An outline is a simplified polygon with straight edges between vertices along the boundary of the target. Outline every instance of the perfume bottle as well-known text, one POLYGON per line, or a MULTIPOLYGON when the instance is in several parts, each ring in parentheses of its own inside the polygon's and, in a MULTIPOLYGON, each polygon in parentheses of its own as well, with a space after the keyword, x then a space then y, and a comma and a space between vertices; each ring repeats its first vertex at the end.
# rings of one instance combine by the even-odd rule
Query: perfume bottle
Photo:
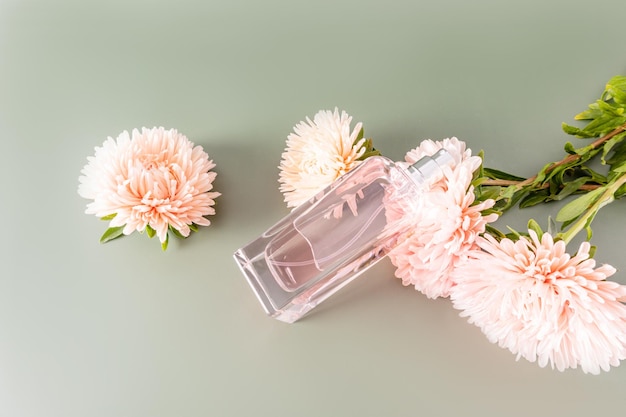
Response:
POLYGON ((444 149, 429 157, 424 157, 412 165, 403 166, 381 156, 369 157, 358 166, 342 176, 311 199, 299 206, 255 240, 235 252, 234 257, 267 314, 281 321, 293 323, 380 260, 402 241, 404 235, 413 231, 413 226, 403 219, 403 213, 417 209, 426 184, 442 176, 442 167, 454 161, 453 157, 444 149))

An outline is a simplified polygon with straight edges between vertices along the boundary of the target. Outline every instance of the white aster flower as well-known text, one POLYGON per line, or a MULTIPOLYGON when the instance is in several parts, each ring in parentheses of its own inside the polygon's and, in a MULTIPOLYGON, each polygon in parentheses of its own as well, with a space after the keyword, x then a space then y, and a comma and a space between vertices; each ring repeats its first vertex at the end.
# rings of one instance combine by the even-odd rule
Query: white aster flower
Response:
POLYGON ((336 107, 334 111, 319 111, 312 120, 308 118, 294 127, 294 132, 288 136, 286 148, 282 155, 279 178, 280 188, 288 207, 295 207, 310 199, 341 176, 359 164, 361 159, 368 150, 368 141, 362 137, 363 133, 362 123, 357 123, 352 131, 350 126, 352 119, 344 110, 340 113, 336 107))

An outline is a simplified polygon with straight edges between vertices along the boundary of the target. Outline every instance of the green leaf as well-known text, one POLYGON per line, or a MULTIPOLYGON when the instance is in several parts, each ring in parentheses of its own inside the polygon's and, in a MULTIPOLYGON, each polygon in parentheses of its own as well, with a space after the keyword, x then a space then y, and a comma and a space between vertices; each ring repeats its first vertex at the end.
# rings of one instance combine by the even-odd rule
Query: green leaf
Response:
POLYGON ((555 162, 550 162, 543 167, 538 173, 533 183, 535 186, 539 186, 543 184, 550 178, 559 173, 562 170, 567 168, 562 165, 555 167, 555 162))
POLYGON ((117 213, 114 213, 107 215, 100 218, 102 220, 107 221, 112 219, 116 217, 117 213))
POLYGON ((527 226, 529 230, 532 230, 536 232, 538 236, 538 237, 540 241, 544 233, 540 226, 534 219, 530 219, 527 226))
POLYGON ((561 230, 565 230, 569 225, 575 222, 577 218, 574 218, 563 222, 561 226, 561 230))
POLYGON ((161 245, 162 251, 166 251, 169 243, 169 232, 166 236, 165 241, 161 243, 161 245))
POLYGON ((500 195, 501 191, 501 187, 497 186, 490 186, 486 187, 475 187, 475 194, 477 194, 477 200, 481 201, 485 201, 490 199, 497 200, 500 195))
POLYGON ((354 145, 356 145, 364 136, 364 128, 362 127, 357 135, 357 136, 353 144, 354 145))
POLYGON ((565 151, 569 154, 577 154, 577 153, 576 149, 572 143, 568 141, 565 145, 564 148, 565 151))
POLYGON ((545 202, 550 200, 548 191, 542 190, 540 191, 531 193, 526 196, 520 201, 519 206, 521 208, 526 208, 534 206, 545 202))
POLYGON ((626 104, 626 77, 621 75, 611 78, 607 84, 605 88, 605 96, 607 99, 612 98, 616 103, 621 104, 626 104))
MULTIPOLYGON (((483 176, 479 176, 473 175, 473 179, 470 183, 470 185, 474 187, 475 189, 479 187, 487 181, 490 179, 488 178, 483 176)), ((486 185, 488 186, 484 186, 488 188, 491 187, 497 187, 495 186, 486 185)))
POLYGON ((194 232, 197 232, 199 230, 198 225, 194 224, 196 223, 191 223, 189 226, 190 230, 194 232))
POLYGON ((501 239, 506 237, 506 235, 499 230, 489 224, 488 224, 486 225, 485 226, 485 232, 500 240, 501 239))
POLYGON ((593 245, 591 245, 589 251, 589 258, 593 258, 595 255, 597 248, 597 246, 593 245))
POLYGON ((186 237, 180 233, 180 231, 170 225, 169 227, 169 231, 170 231, 178 238, 185 239, 186 237))
POLYGON ((622 173, 626 172, 626 162, 622 162, 621 164, 614 166, 611 167, 611 172, 614 173, 622 173))
POLYGON ((615 85, 622 89, 626 90, 626 76, 622 75, 616 75, 611 78, 607 84, 607 88, 608 90, 610 84, 611 85, 615 85))
POLYGON ((545 173, 545 178, 543 183, 549 183, 551 193, 556 193, 560 189, 563 182, 567 181, 565 177, 568 172, 568 165, 559 165, 549 164, 541 171, 545 173))
POLYGON ((506 234, 506 237, 512 240, 516 241, 520 239, 523 235, 523 234, 514 229, 509 226, 506 228, 510 230, 510 233, 506 234))
POLYGON ((588 167, 583 165, 578 167, 581 176, 589 177, 587 183, 593 183, 601 185, 605 184, 607 180, 606 176, 603 175, 588 167))
POLYGON ((620 199, 626 195, 626 184, 624 184, 618 188, 614 194, 614 198, 616 199, 620 199))
POLYGON ((100 239, 100 243, 105 243, 123 236, 123 232, 124 226, 121 226, 117 227, 111 227, 106 230, 103 234, 100 239))
POLYGON ((371 149, 373 150, 364 153, 358 160, 364 160, 372 156, 380 156, 381 154, 381 152, 375 149, 371 149))
POLYGON ((557 213, 556 220, 559 222, 568 222, 578 217, 585 212, 588 208, 594 204, 604 191, 604 186, 591 191, 573 200, 567 204, 557 213))
POLYGON ((589 181, 591 179, 588 177, 581 177, 569 182, 565 182, 563 187, 560 192, 552 197, 552 199, 557 201, 561 200, 570 195, 578 191, 580 187, 589 181))
MULTIPOLYGON (((362 161, 372 156, 376 156, 381 154, 380 151, 376 150, 373 146, 373 141, 370 137, 364 141, 364 142, 361 148, 362 149, 366 149, 364 153, 358 160, 362 161)), ((353 146, 357 144, 359 140, 363 139, 362 138, 362 134, 363 130, 362 129, 359 135, 353 144, 353 146)))
POLYGON ((592 136, 588 137, 597 137, 602 136, 609 133, 616 128, 622 125, 626 122, 626 118, 621 117, 617 117, 613 114, 609 114, 605 113, 605 114, 598 118, 590 122, 583 130, 592 136))
POLYGON ((156 234, 156 230, 151 227, 150 225, 146 225, 146 232, 149 238, 153 238, 156 234))
POLYGON ((565 133, 569 135, 575 136, 581 138, 592 138, 596 136, 587 132, 582 129, 569 125, 565 123, 562 123, 562 128, 565 133))
POLYGON ((607 163, 606 157, 615 147, 619 148, 619 146, 623 141, 626 136, 626 131, 616 135, 604 143, 602 149, 602 155, 601 160, 603 164, 607 163))
POLYGON ((600 210, 600 208, 596 209, 598 210, 594 210, 591 214, 590 212, 588 216, 585 220, 585 224, 583 229, 587 234, 587 240, 591 240, 591 238, 593 235, 593 231, 591 228, 591 224, 596 216, 600 210))
POLYGON ((624 108, 621 106, 619 104, 604 100, 598 100, 597 102, 599 109, 603 111, 606 114, 616 116, 620 116, 624 114, 624 108))
POLYGON ((515 186, 507 186, 501 193, 493 208, 496 210, 503 212, 514 206, 529 193, 526 188, 519 189, 515 186))
POLYGON ((484 176, 485 176, 491 179, 497 179, 511 181, 522 181, 526 179, 526 178, 521 177, 510 174, 503 171, 498 170, 490 168, 483 168, 484 176))
POLYGON ((592 238, 593 232, 591 228, 591 224, 597 214, 599 210, 597 210, 590 214, 590 216, 588 217, 584 227, 586 231, 586 238, 588 241, 592 238))
POLYGON ((592 120, 597 118, 601 116, 602 115, 602 111, 597 104, 598 103, 592 103, 592 104, 588 106, 588 110, 586 110, 580 113, 575 116, 574 117, 575 120, 592 120))

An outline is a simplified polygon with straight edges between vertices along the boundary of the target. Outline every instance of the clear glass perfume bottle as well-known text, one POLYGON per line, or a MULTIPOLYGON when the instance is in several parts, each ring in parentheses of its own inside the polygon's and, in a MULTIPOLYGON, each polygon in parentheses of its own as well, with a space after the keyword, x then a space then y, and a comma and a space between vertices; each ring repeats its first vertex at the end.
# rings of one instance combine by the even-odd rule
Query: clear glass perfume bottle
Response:
POLYGON ((234 257, 265 310, 270 316, 289 323, 293 323, 381 259, 401 241, 403 235, 411 230, 412 226, 403 221, 402 212, 418 209, 424 184, 442 175, 441 168, 454 160, 446 150, 441 150, 431 157, 425 157, 407 168, 381 156, 371 157, 333 183, 309 201, 301 205, 255 240, 235 252, 234 257))

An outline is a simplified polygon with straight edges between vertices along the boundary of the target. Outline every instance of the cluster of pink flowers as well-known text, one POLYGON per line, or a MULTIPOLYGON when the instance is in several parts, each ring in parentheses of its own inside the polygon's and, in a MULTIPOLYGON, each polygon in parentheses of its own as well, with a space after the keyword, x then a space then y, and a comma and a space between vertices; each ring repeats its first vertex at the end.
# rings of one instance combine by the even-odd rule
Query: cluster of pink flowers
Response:
MULTIPOLYGON (((406 165, 411 164, 444 148, 454 157, 456 163, 443 169, 443 177, 428 185, 423 200, 410 212, 394 212, 393 216, 400 215, 414 226, 414 231, 388 254, 396 269, 395 274, 406 285, 411 285, 430 298, 450 297, 455 308, 472 323, 479 327, 490 341, 542 367, 549 365, 559 370, 579 367, 585 372, 594 374, 618 365, 626 356, 626 286, 607 280, 616 270, 607 264, 597 267, 590 255, 590 243, 583 243, 574 257, 567 253, 565 241, 557 241, 547 232, 540 237, 532 230, 517 240, 497 239, 486 232, 486 226, 498 218, 495 213, 485 214, 494 204, 494 200, 476 201, 472 181, 482 162, 480 157, 472 155, 463 142, 454 137, 440 141, 426 140, 405 155, 406 165)), ((297 141, 291 136, 283 158, 281 180, 286 199, 296 205, 290 194, 302 184, 312 183, 318 191, 330 184, 338 175, 352 168, 351 163, 359 153, 352 144, 356 134, 348 136, 350 119, 344 112, 340 118, 337 111, 320 113, 305 129, 299 124, 297 141), (338 169, 337 161, 348 161, 338 169), (315 167, 311 176, 306 167, 315 167), (308 149, 326 149, 310 153, 308 149)))

